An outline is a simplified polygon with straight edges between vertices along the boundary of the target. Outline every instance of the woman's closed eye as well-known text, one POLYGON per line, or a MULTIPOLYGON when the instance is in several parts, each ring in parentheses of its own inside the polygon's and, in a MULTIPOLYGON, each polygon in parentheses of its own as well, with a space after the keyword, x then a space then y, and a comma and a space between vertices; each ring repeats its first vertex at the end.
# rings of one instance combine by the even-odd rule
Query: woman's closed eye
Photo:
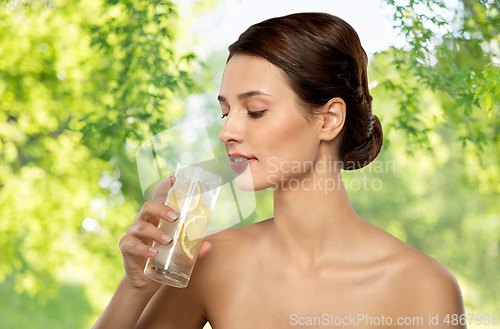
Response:
MULTIPOLYGON (((262 116, 266 111, 267 110, 262 110, 264 111, 248 111, 248 115, 249 115, 253 118, 258 118, 262 116)), ((225 114, 223 114, 221 118, 223 119, 228 116, 229 113, 225 114)))
POLYGON ((264 111, 257 111, 251 112, 253 111, 248 111, 248 115, 249 115, 253 118, 258 118, 262 116, 266 111, 267 110, 262 110, 264 111))

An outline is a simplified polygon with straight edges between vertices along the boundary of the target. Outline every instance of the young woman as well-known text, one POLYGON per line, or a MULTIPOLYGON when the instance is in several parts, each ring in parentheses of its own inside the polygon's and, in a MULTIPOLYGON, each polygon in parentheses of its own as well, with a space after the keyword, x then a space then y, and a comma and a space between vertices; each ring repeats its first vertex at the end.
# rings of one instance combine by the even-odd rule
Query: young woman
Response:
POLYGON ((382 146, 382 129, 378 118, 372 114, 367 78, 367 57, 353 28, 338 17, 321 13, 303 13, 270 19, 252 26, 229 48, 230 54, 223 76, 219 98, 225 123, 219 135, 234 166, 237 185, 244 190, 258 190, 273 187, 274 217, 243 228, 224 230, 205 239, 188 287, 183 289, 174 288, 151 281, 142 274, 146 260, 157 252, 150 246, 153 240, 168 244, 171 239, 155 226, 160 218, 172 221, 178 216, 163 203, 175 177, 164 180, 157 188, 152 202, 146 202, 120 242, 126 273, 111 301, 93 328, 202 328, 208 321, 214 329, 237 328, 287 328, 295 325, 380 327, 384 325, 425 328, 449 326, 444 321, 448 316, 450 327, 462 327, 457 320, 464 311, 460 289, 454 277, 443 265, 359 217, 352 207, 342 183, 340 171, 362 168, 376 157, 382 146))

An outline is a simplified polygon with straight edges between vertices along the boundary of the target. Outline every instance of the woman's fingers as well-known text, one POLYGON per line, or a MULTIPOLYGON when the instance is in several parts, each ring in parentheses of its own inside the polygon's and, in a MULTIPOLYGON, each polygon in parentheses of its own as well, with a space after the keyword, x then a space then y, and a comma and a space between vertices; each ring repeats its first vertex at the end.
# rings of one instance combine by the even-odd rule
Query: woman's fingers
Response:
MULTIPOLYGON (((152 257, 156 255, 157 249, 147 244, 143 243, 143 239, 151 239, 163 244, 169 244, 172 242, 172 238, 156 227, 149 223, 132 224, 127 230, 127 234, 120 240, 119 246, 121 251, 124 256, 130 255, 135 256, 152 257)), ((203 241, 200 248, 199 257, 205 256, 212 248, 212 244, 207 241, 203 241)))
POLYGON ((161 218, 170 222, 175 222, 179 217, 177 213, 170 207, 162 203, 158 203, 153 201, 148 200, 144 204, 139 213, 134 217, 134 223, 145 222, 149 222, 154 225, 158 225, 158 218, 161 218))
POLYGON ((158 251, 150 246, 145 244, 139 239, 133 236, 125 235, 120 241, 119 246, 120 250, 124 257, 131 256, 154 257, 158 251))
POLYGON ((165 204, 165 203, 167 199, 168 192, 175 182, 175 176, 173 175, 168 176, 168 177, 161 181, 155 189, 152 200, 155 202, 165 204))
MULTIPOLYGON (((130 236, 136 239, 134 241, 154 240, 159 243, 167 245, 172 242, 172 238, 162 230, 156 227, 150 223, 140 223, 131 225, 127 230, 127 233, 125 237, 130 236)), ((208 253, 212 247, 211 243, 207 241, 203 241, 200 248, 199 257, 202 257, 208 253)), ((141 242, 144 246, 148 246, 147 245, 141 242)))
POLYGON ((179 217, 177 213, 172 208, 165 205, 168 193, 171 188, 176 180, 174 175, 170 175, 162 181, 160 183, 155 189, 152 200, 146 201, 138 214, 134 217, 134 224, 142 221, 149 222, 153 223, 154 225, 158 225, 158 218, 161 218, 170 222, 175 222, 179 217))
POLYGON ((139 222, 128 227, 127 231, 127 235, 131 235, 138 238, 142 240, 154 240, 162 244, 170 244, 173 238, 168 235, 161 229, 157 227, 150 223, 144 222, 139 222))

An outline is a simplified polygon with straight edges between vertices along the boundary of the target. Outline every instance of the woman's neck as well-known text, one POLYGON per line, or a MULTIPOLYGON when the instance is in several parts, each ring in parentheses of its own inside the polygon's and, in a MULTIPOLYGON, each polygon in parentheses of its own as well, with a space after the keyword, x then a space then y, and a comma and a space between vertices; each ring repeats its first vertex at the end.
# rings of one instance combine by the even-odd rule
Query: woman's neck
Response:
POLYGON ((315 267, 323 261, 335 257, 344 257, 349 254, 349 251, 356 247, 355 243, 362 232, 362 220, 353 209, 338 172, 313 172, 307 174, 289 184, 287 183, 274 190, 274 215, 273 224, 270 234, 278 249, 282 251, 285 258, 289 258, 295 264, 303 268, 315 267))

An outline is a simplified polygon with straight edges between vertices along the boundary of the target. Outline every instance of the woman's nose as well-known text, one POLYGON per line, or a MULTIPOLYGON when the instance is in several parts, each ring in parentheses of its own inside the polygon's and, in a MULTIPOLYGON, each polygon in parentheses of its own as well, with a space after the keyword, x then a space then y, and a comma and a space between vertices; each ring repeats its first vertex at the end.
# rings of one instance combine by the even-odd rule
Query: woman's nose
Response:
POLYGON ((223 127, 220 132, 219 137, 224 144, 233 143, 240 143, 244 138, 244 134, 241 120, 238 119, 236 115, 239 114, 233 112, 228 115, 225 120, 223 127))

